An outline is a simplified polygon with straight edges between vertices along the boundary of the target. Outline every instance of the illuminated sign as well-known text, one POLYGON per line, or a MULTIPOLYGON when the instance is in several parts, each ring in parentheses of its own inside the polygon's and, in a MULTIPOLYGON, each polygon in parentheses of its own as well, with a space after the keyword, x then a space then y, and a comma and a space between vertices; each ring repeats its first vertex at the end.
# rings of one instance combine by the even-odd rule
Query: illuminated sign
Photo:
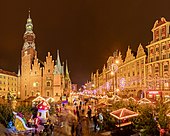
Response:
POLYGON ((159 94, 159 91, 149 91, 151 92, 147 92, 150 94, 159 94))

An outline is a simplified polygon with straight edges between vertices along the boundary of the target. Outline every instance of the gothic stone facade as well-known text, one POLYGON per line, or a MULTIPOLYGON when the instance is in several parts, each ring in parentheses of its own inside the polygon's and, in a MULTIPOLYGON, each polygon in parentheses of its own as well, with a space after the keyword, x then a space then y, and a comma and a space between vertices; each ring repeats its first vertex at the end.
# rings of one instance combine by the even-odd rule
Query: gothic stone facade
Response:
POLYGON ((70 86, 71 82, 67 72, 67 81, 65 80, 64 71, 64 66, 62 66, 60 61, 59 54, 59 50, 57 53, 57 60, 55 61, 53 60, 51 54, 50 56, 50 51, 46 57, 46 61, 44 62, 38 59, 37 50, 36 52, 35 45, 35 35, 33 31, 33 27, 32 20, 29 14, 29 18, 28 17, 26 27, 26 31, 24 34, 24 44, 21 53, 21 75, 20 73, 18 77, 20 84, 20 88, 18 91, 20 95, 19 97, 23 100, 31 96, 35 96, 40 95, 44 97, 51 97, 55 98, 55 97, 63 95, 65 91, 67 92, 72 88, 64 87, 66 86, 70 86), (70 85, 65 85, 65 83, 69 84, 70 85))

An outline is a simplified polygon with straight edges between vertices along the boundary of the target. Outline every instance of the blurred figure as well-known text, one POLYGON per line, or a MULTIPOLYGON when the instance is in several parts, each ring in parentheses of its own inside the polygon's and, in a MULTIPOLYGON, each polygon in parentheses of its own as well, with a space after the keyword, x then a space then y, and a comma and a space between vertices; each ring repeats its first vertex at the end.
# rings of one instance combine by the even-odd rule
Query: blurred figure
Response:
POLYGON ((74 136, 75 128, 75 124, 73 120, 71 127, 71 135, 74 136))
POLYGON ((80 115, 79 110, 77 105, 76 110, 77 118, 79 121, 80 115))
POLYGON ((96 113, 93 117, 94 129, 95 133, 96 131, 97 125, 98 123, 96 113))
POLYGON ((76 136, 82 136, 82 125, 80 120, 76 127, 76 136))
POLYGON ((91 120, 91 117, 92 111, 90 107, 88 107, 88 112, 87 112, 89 120, 91 120))

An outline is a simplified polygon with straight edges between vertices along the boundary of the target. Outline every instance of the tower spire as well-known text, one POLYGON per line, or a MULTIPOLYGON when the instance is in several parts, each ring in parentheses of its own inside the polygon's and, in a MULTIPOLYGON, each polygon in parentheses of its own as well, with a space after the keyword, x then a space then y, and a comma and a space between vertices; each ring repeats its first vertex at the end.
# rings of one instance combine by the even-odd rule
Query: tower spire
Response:
POLYGON ((60 58, 59 54, 59 50, 57 50, 57 57, 56 66, 57 64, 60 68, 61 66, 60 58))
POLYGON ((55 73, 62 74, 62 68, 60 60, 59 51, 58 49, 57 51, 57 57, 55 67, 54 73, 57 74, 55 73))
POLYGON ((26 25, 26 32, 29 32, 33 30, 33 26, 31 16, 30 18, 31 15, 30 14, 30 8, 28 12, 29 12, 28 15, 28 17, 26 25))
POLYGON ((30 16, 30 10, 29 8, 29 13, 28 18, 32 18, 30 16))
POLYGON ((25 26, 26 30, 24 34, 24 38, 23 36, 25 42, 24 43, 23 49, 34 48, 35 50, 35 41, 34 43, 35 39, 35 35, 33 31, 33 26, 31 17, 30 13, 30 9, 29 8, 28 15, 27 22, 25 26))
POLYGON ((68 68, 67 59, 66 62, 66 78, 70 80, 68 68))

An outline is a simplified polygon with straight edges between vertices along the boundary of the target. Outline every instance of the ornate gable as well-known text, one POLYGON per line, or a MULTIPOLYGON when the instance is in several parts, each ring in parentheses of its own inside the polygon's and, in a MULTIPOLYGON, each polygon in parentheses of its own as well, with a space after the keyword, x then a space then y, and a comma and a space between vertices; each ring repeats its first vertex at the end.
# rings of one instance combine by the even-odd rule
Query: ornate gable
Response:
POLYGON ((48 56, 46 56, 46 62, 44 63, 44 67, 45 73, 52 74, 53 74, 54 68, 54 61, 52 59, 52 55, 51 57, 50 52, 48 52, 48 56))
POLYGON ((31 75, 41 75, 41 71, 40 64, 38 61, 38 59, 36 55, 34 61, 32 65, 31 75))
POLYGON ((126 57, 124 63, 126 63, 135 59, 135 58, 131 52, 130 46, 128 46, 128 49, 126 53, 126 57))
POLYGON ((137 54, 136 58, 138 58, 142 56, 146 55, 143 48, 141 44, 138 46, 137 54))
POLYGON ((153 30, 154 29, 162 25, 163 24, 165 24, 167 22, 165 18, 163 16, 161 19, 156 21, 154 24, 153 30))
POLYGON ((123 61, 122 56, 120 50, 118 55, 119 65, 123 64, 123 61))

